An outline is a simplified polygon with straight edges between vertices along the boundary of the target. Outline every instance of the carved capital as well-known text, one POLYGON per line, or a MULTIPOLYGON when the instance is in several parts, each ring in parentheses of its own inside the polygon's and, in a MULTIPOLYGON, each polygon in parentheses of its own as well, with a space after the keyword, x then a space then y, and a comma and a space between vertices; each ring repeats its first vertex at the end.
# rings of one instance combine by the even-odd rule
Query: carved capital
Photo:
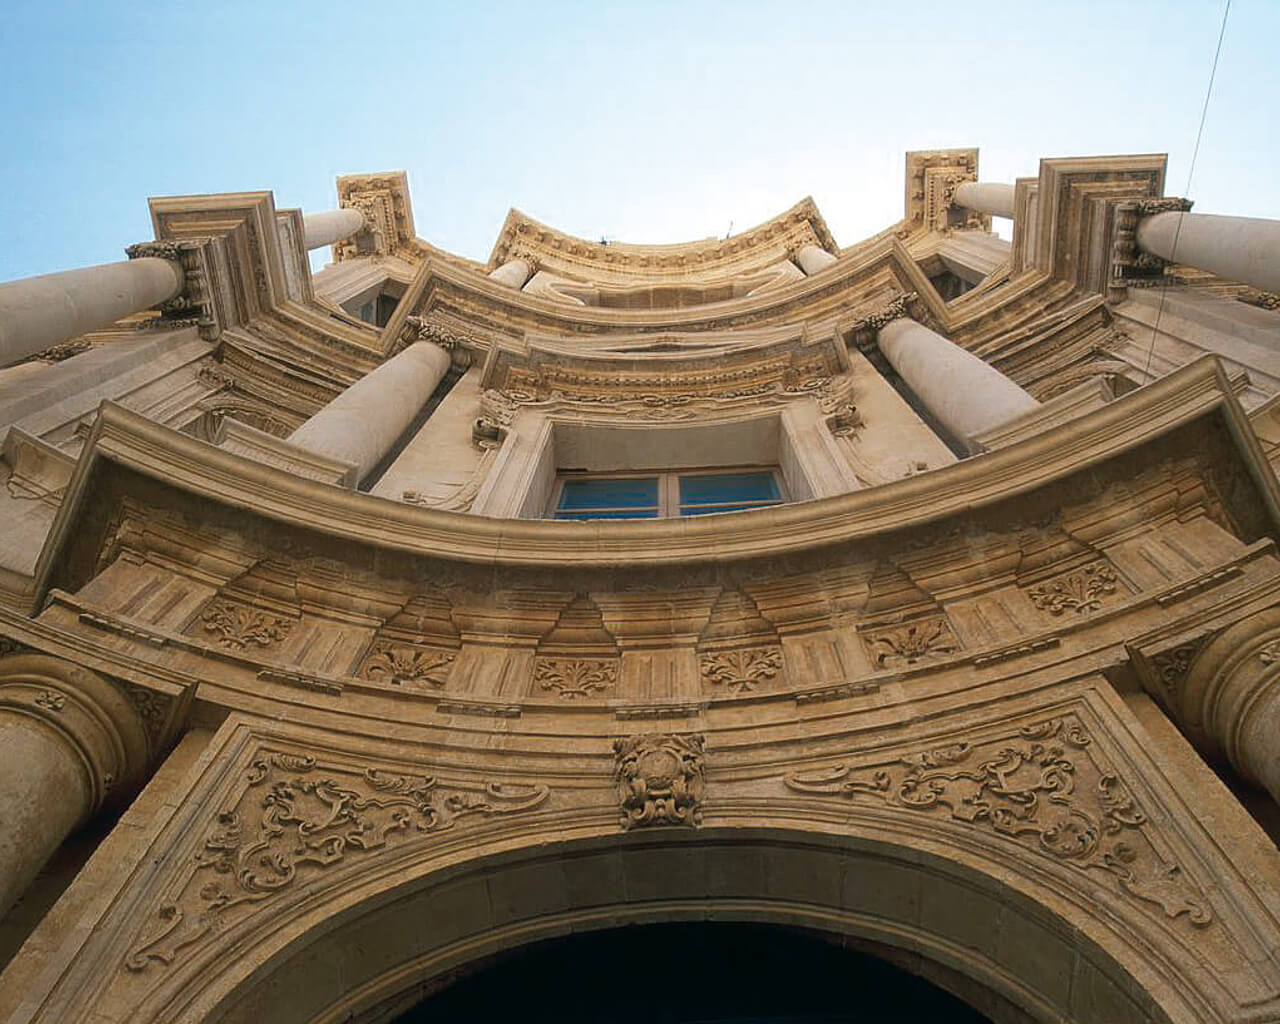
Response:
POLYGON ((116 785, 138 781, 150 759, 147 724, 140 709, 124 687, 80 666, 44 654, 17 654, 0 659, 0 714, 20 714, 44 723, 71 751, 83 770, 89 801, 80 814, 83 819, 95 812, 116 785))
POLYGON ((874 345, 879 330, 896 319, 910 316, 910 305, 918 299, 918 292, 899 293, 897 296, 854 321, 850 328, 851 336, 858 347, 864 349, 874 345))
POLYGON ((140 328, 157 327, 171 329, 194 325, 199 327, 204 338, 211 339, 217 335, 219 328, 209 271, 208 239, 181 239, 137 243, 126 247, 125 252, 129 259, 149 257, 164 259, 179 265, 183 276, 182 290, 177 296, 157 307, 160 317, 139 323, 140 328))
POLYGON ((704 737, 699 734, 646 734, 619 739, 614 742, 615 763, 614 776, 621 812, 621 824, 624 829, 663 825, 696 826, 700 823, 704 780, 704 737))

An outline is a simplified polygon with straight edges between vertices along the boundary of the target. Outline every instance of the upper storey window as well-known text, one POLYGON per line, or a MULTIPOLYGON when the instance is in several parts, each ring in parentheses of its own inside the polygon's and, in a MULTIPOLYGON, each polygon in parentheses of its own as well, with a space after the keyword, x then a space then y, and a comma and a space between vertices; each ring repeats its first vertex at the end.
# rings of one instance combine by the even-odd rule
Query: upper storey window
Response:
POLYGON ((779 504, 785 500, 779 472, 776 468, 733 470, 732 471, 640 474, 635 475, 570 473, 559 474, 551 516, 558 519, 644 519, 698 515, 745 510, 779 504))

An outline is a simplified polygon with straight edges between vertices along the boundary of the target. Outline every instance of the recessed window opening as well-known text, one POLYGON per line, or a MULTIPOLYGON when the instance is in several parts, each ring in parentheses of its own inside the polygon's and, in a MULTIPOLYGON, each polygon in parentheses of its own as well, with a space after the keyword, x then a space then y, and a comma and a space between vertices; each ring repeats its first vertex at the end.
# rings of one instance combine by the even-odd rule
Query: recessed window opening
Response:
POLYGON ((571 520, 608 519, 648 519, 704 515, 747 510, 780 504, 787 499, 779 467, 736 467, 724 469, 677 472, 605 473, 565 470, 558 474, 550 514, 552 518, 571 520))

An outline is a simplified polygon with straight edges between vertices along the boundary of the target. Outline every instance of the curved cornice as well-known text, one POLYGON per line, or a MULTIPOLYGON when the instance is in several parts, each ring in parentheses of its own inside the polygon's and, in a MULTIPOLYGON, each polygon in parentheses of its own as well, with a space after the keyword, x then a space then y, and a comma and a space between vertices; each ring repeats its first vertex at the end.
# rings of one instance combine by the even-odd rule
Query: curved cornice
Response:
POLYGON ((736 274, 764 266, 761 260, 775 261, 779 251, 796 244, 813 243, 834 254, 840 251, 812 197, 806 197, 791 208, 754 227, 724 239, 715 237, 679 243, 650 245, 613 242, 595 242, 564 233, 513 209, 508 213, 487 265, 491 269, 522 253, 530 254, 543 268, 592 277, 611 278, 624 277, 631 281, 659 281, 736 274))
POLYGON ((489 565, 579 567, 646 566, 726 562, 795 552, 927 524, 1050 484, 1157 438, 1214 410, 1222 414, 1274 522, 1280 523, 1280 489, 1217 360, 1207 356, 1087 416, 1004 449, 895 483, 823 499, 725 516, 634 522, 564 522, 490 518, 417 507, 317 483, 240 457, 161 426, 119 406, 104 403, 37 566, 37 596, 43 596, 85 507, 94 500, 93 476, 103 462, 122 466, 210 501, 351 542, 427 556, 489 565))

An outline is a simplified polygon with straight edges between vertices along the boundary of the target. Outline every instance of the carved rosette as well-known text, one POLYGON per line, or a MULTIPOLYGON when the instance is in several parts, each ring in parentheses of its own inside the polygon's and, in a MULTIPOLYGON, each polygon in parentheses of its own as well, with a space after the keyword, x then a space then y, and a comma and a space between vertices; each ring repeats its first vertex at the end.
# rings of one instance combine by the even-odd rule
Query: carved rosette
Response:
POLYGON ((293 626, 294 620, 264 610, 235 603, 222 598, 215 598, 205 609, 201 616, 204 632, 213 634, 217 643, 222 647, 239 651, 252 647, 268 648, 284 640, 293 626))
POLYGON ((1100 609, 1105 598, 1116 593, 1119 586, 1117 574, 1108 561, 1102 559, 1058 575, 1029 588, 1026 593, 1035 607, 1054 616, 1060 616, 1069 611, 1084 614, 1100 609))
POLYGON ((559 698, 569 700, 588 697, 616 687, 619 663, 617 659, 561 658, 538 657, 535 664, 534 679, 542 690, 555 692, 559 698))
POLYGON ((379 641, 374 644, 359 670, 360 676, 373 681, 405 686, 410 688, 441 687, 446 683, 456 657, 456 652, 389 641, 379 641))
POLYGON ((700 823, 704 783, 704 737, 699 734, 646 734, 619 739, 614 742, 615 766, 614 775, 621 812, 621 826, 626 829, 654 826, 696 826, 700 823))
POLYGON ((950 654, 960 649, 961 645, 945 615, 939 615, 870 630, 863 633, 862 638, 874 665, 880 669, 900 668, 925 660, 950 654))
POLYGON ((332 870, 453 828, 465 821, 519 813, 539 807, 550 795, 546 786, 482 781, 446 781, 431 774, 399 774, 357 764, 324 761, 311 754, 264 750, 249 764, 239 796, 211 823, 179 886, 157 910, 141 942, 129 951, 123 965, 133 973, 171 964, 203 940, 248 917, 279 894, 304 886, 313 891, 332 870))
POLYGON ((699 662, 703 679, 713 686, 724 686, 734 693, 742 693, 750 691, 776 677, 783 667, 781 647, 772 646, 748 647, 704 652, 700 655, 699 662))
POLYGON ((1096 754, 1090 733, 1078 716, 1069 715, 1033 722, 1006 733, 909 753, 894 761, 854 768, 846 764, 784 776, 784 785, 793 792, 852 800, 873 799, 897 811, 930 815, 964 829, 985 833, 1094 878, 1110 876, 1119 892, 1173 920, 1181 920, 1198 929, 1208 926, 1214 918, 1201 884, 1165 853, 1166 845, 1152 841, 1150 822, 1119 775, 1096 754))

